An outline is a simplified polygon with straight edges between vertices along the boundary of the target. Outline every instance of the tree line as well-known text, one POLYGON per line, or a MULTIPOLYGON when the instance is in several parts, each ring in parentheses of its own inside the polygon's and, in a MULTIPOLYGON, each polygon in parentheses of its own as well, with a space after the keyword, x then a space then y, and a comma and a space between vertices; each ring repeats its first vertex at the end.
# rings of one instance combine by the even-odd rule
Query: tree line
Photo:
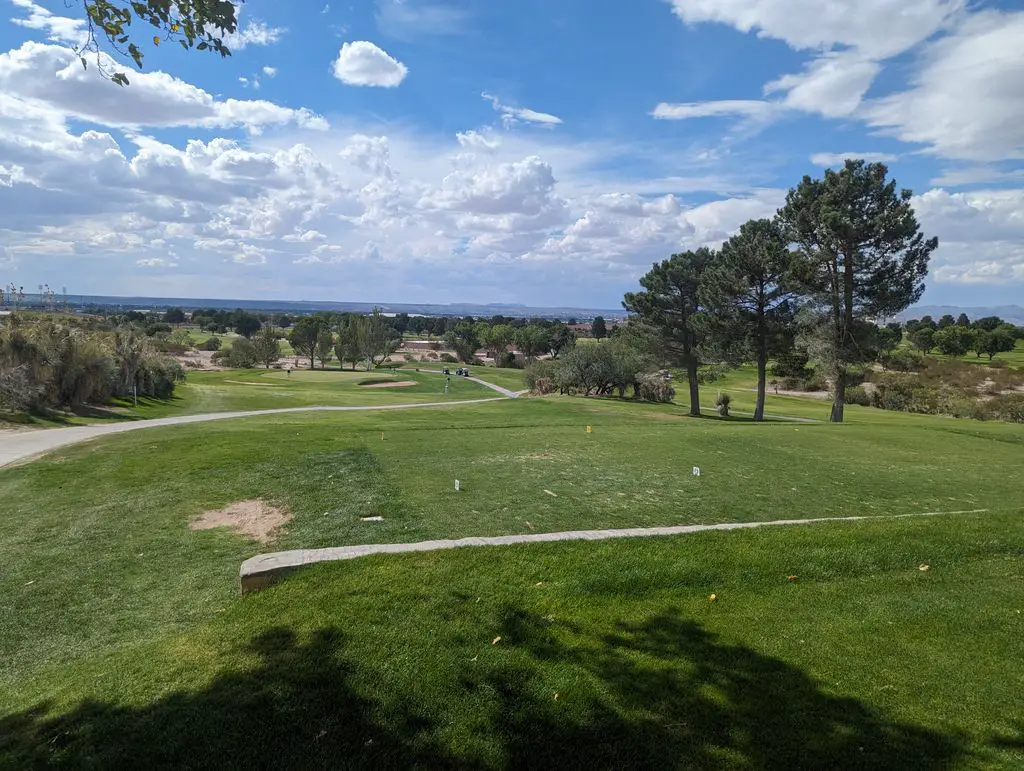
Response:
POLYGON ((834 396, 829 420, 842 422, 850 371, 874 358, 891 337, 879 323, 900 313, 922 297, 929 259, 939 240, 923 236, 911 205, 911 190, 899 189, 884 164, 848 159, 841 170, 827 170, 820 180, 807 176, 788 192, 784 205, 773 218, 749 221, 718 250, 704 248, 672 255, 640 278, 641 291, 627 293, 622 304, 635 321, 654 329, 660 357, 687 370, 691 415, 700 415, 699 368, 709 362, 755 361, 758 370, 755 420, 763 420, 767 362, 797 346, 825 374, 834 396))
POLYGON ((958 357, 973 351, 978 359, 985 355, 991 361, 997 354, 1012 351, 1015 347, 1017 339, 1024 338, 1024 329, 1005 322, 1001 318, 993 316, 980 318, 973 322, 963 313, 956 319, 950 314, 944 315, 936 322, 930 316, 908 321, 906 327, 908 339, 914 347, 925 354, 935 350, 944 355, 958 357))

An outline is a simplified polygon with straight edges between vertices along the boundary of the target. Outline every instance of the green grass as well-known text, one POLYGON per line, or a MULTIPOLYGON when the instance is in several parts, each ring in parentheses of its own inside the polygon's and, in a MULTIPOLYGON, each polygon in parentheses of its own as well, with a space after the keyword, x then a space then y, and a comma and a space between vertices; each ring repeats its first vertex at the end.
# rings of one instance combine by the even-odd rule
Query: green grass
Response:
POLYGON ((389 371, 296 370, 290 375, 284 370, 257 369, 214 372, 189 372, 185 383, 178 386, 171 401, 146 400, 129 412, 133 417, 149 418, 214 412, 308 406, 367 406, 388 404, 461 400, 495 396, 494 392, 475 383, 453 378, 448 394, 444 394, 444 377, 402 369, 393 374, 389 371), (363 388, 358 383, 368 379, 390 379, 396 381, 417 381, 417 386, 390 388, 363 388))
POLYGON ((483 380, 510 390, 517 391, 526 389, 524 370, 513 368, 499 368, 487 366, 488 367, 470 367, 471 375, 483 380))
POLYGON ((114 650, 95 650, 19 683, 0 718, 0 764, 26 766, 322 767, 835 768, 1013 767, 1022 760, 1024 677, 1019 588, 1024 531, 1018 514, 836 525, 623 542, 561 544, 376 558, 310 569, 261 594, 200 605, 189 629, 150 629, 114 650))
MULTIPOLYGON (((1024 340, 1018 340, 1013 351, 996 354, 992 361, 995 362, 1002 362, 1009 366, 1019 369, 1024 369, 1024 340)), ((972 363, 989 364, 989 360, 987 356, 979 358, 973 353, 960 357, 961 361, 972 363)))
MULTIPOLYGON (((454 408, 371 413, 304 413, 151 429, 64 449, 24 466, 0 470, 0 767, 282 766, 851 768, 1008 767, 1024 761, 1024 626, 1021 587, 1024 550, 1024 427, 851 408, 844 426, 686 418, 685 407, 564 398, 530 398, 454 408), (269 591, 241 599, 237 568, 243 559, 266 550, 596 528, 974 510, 989 512, 657 539, 497 548, 368 559, 300 572, 269 591), (287 508, 294 517, 272 547, 255 544, 227 531, 191 531, 187 523, 203 511, 257 496, 287 508)), ((223 390, 217 409, 248 408, 275 388, 297 389, 284 403, 346 393, 373 373, 259 371, 192 374, 189 385, 223 390)), ((769 397, 769 414, 825 411, 810 400, 769 397)), ((437 400, 436 393, 411 389, 354 391, 393 401, 437 400)), ((749 372, 703 390, 709 405, 716 387, 734 386, 739 410, 749 372)), ((453 377, 451 398, 489 395, 482 387, 453 377)), ((443 387, 443 377, 401 371, 424 389, 443 387)), ((192 397, 181 409, 208 410, 192 397)))

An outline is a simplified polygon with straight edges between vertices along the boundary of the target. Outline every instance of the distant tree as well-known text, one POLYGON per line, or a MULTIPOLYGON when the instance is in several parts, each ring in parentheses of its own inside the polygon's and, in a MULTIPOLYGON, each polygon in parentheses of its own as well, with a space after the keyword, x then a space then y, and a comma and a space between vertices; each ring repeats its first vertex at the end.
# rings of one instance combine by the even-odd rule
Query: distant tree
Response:
POLYGON ((489 356, 497 363, 502 354, 506 352, 509 345, 513 344, 515 340, 515 330, 506 324, 498 324, 488 325, 484 324, 478 331, 480 339, 489 356))
POLYGON ((271 324, 266 323, 253 338, 255 360, 268 368, 280 358, 281 351, 276 330, 271 324))
POLYGON ((967 327, 971 326, 969 318, 966 313, 960 313, 956 321, 956 325, 962 327, 967 327))
POLYGON ((582 391, 584 396, 589 396, 593 393, 602 394, 614 387, 616 379, 616 366, 614 353, 609 346, 586 345, 575 347, 555 363, 555 381, 564 391, 573 390, 582 391))
POLYGON ((459 322, 445 333, 445 343, 455 351, 459 361, 466 363, 472 362, 481 344, 479 327, 473 322, 464 320, 459 322))
POLYGON ((316 347, 316 358, 321 362, 321 369, 326 369, 326 364, 332 359, 335 342, 334 337, 329 326, 325 322, 318 332, 316 347))
POLYGON ((596 339, 601 340, 608 336, 608 332, 605 320, 602 316, 596 316, 593 320, 591 326, 591 334, 596 339))
POLYGON ((1005 325, 1005 324, 989 332, 985 332, 981 342, 982 349, 978 352, 987 355, 990 361, 999 353, 1013 351, 1016 345, 1015 328, 1011 325, 1005 325))
POLYGON ((362 355, 367 361, 369 366, 379 366, 392 354, 398 349, 401 343, 401 336, 390 326, 389 320, 375 307, 370 315, 365 317, 359 327, 360 333, 360 347, 362 355))
POLYGON ((258 361, 256 349, 253 343, 249 339, 242 337, 234 339, 228 353, 228 362, 230 367, 240 369, 249 369, 255 366, 258 361))
POLYGON ((320 332, 325 322, 320 316, 302 316, 293 326, 288 337, 290 344, 297 354, 310 359, 310 369, 314 369, 318 341, 320 332))
POLYGON ((989 316, 978 319, 974 322, 974 326, 990 332, 1004 324, 1003 320, 996 316, 989 316))
POLYGON ((358 362, 363 358, 361 354, 360 341, 363 336, 361 332, 361 327, 365 322, 363 316, 347 315, 342 317, 337 326, 335 332, 334 352, 340 366, 344 366, 345 361, 351 363, 353 371, 358 362))
POLYGON ((276 317, 276 325, 281 328, 285 329, 289 328, 292 324, 293 320, 291 316, 287 314, 282 314, 276 317))
POLYGON ((233 327, 236 333, 246 338, 251 338, 255 333, 261 329, 262 323, 257 315, 239 309, 234 312, 232 320, 233 327))
POLYGON ((175 325, 184 323, 186 320, 186 315, 181 308, 168 308, 163 315, 163 321, 167 323, 175 325))
POLYGON ((548 330, 539 324, 531 323, 518 329, 515 336, 515 341, 519 350, 530 363, 549 349, 550 336, 548 330))
POLYGON ((409 329, 410 317, 408 313, 403 312, 395 315, 392 324, 393 327, 400 335, 405 333, 409 329))
POLYGON ((574 326, 578 324, 578 320, 574 317, 570 317, 566 322, 566 323, 569 327, 574 326))
POLYGON ((787 340, 787 336, 778 334, 792 323, 792 291, 787 284, 791 262, 787 240, 778 224, 768 219, 750 221, 742 225, 738 233, 727 241, 704 272, 700 284, 700 298, 710 322, 704 329, 719 351, 727 355, 730 351, 741 356, 752 354, 757 368, 757 394, 754 413, 754 421, 763 421, 768 358, 777 352, 772 343, 787 340))
POLYGON ((909 339, 912 345, 919 350, 926 353, 930 351, 934 346, 934 337, 937 331, 928 326, 922 326, 917 328, 914 332, 910 334, 909 339))
POLYGON ((937 324, 930 315, 924 315, 920 320, 917 325, 919 327, 926 327, 930 328, 934 330, 937 329, 937 324))
POLYGON ((938 325, 938 329, 944 329, 948 327, 956 326, 956 319, 950 314, 946 314, 939 318, 938 325))
POLYGON ((913 211, 910 190, 897 191, 896 182, 887 180, 888 168, 883 164, 848 159, 841 171, 826 170, 823 180, 805 179, 787 195, 786 204, 778 213, 789 241, 797 246, 800 258, 794 268, 808 309, 801 316, 801 339, 832 382, 833 402, 830 421, 843 422, 845 393, 850 368, 864 361, 866 349, 858 338, 858 331, 873 333, 873 325, 865 323, 867 319, 896 315, 921 298, 930 255, 938 245, 938 239, 924 239, 913 211))
POLYGON ((698 369, 701 363, 700 348, 700 326, 699 315, 703 310, 699 296, 699 288, 702 275, 715 257, 710 249, 702 248, 695 251, 675 254, 663 262, 654 264, 649 272, 639 280, 644 291, 626 293, 623 303, 624 308, 635 315, 639 321, 657 330, 665 357, 687 368, 691 416, 700 416, 698 369))
POLYGON ((955 319, 953 324, 940 327, 933 335, 933 345, 944 355, 958 357, 967 353, 971 344, 971 335, 966 329, 956 326, 955 319))
POLYGON ((576 333, 570 327, 563 323, 557 322, 550 328, 548 348, 552 358, 558 358, 559 355, 575 346, 577 341, 576 333))
POLYGON ((897 324, 894 330, 892 323, 879 328, 877 333, 878 347, 881 352, 890 352, 896 349, 899 345, 902 339, 902 331, 897 324))

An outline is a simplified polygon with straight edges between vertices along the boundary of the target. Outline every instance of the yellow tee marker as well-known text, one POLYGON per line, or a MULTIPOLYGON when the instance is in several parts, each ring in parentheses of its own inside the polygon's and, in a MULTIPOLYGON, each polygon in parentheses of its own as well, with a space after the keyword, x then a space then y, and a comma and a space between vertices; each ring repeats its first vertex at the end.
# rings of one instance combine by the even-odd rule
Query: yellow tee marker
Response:
POLYGON ((586 427, 586 432, 587 434, 591 434, 592 432, 592 426, 588 425, 586 427))

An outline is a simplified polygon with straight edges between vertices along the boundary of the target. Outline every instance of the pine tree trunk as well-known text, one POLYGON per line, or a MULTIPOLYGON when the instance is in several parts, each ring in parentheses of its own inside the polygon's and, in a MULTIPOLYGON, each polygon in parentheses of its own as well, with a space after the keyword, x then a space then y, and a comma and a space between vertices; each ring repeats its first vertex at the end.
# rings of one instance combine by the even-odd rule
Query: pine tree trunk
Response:
POLYGON ((687 370, 690 398, 690 408, 689 415, 695 417, 700 417, 701 415, 699 400, 699 394, 698 371, 697 363, 691 359, 687 366, 687 370))
POLYGON ((830 416, 830 422, 837 423, 842 423, 844 416, 846 381, 844 372, 837 372, 835 377, 834 386, 834 398, 830 416))
POLYGON ((764 417, 764 407, 766 392, 766 353, 762 344, 757 355, 757 392, 754 416, 754 421, 763 421, 764 417))

